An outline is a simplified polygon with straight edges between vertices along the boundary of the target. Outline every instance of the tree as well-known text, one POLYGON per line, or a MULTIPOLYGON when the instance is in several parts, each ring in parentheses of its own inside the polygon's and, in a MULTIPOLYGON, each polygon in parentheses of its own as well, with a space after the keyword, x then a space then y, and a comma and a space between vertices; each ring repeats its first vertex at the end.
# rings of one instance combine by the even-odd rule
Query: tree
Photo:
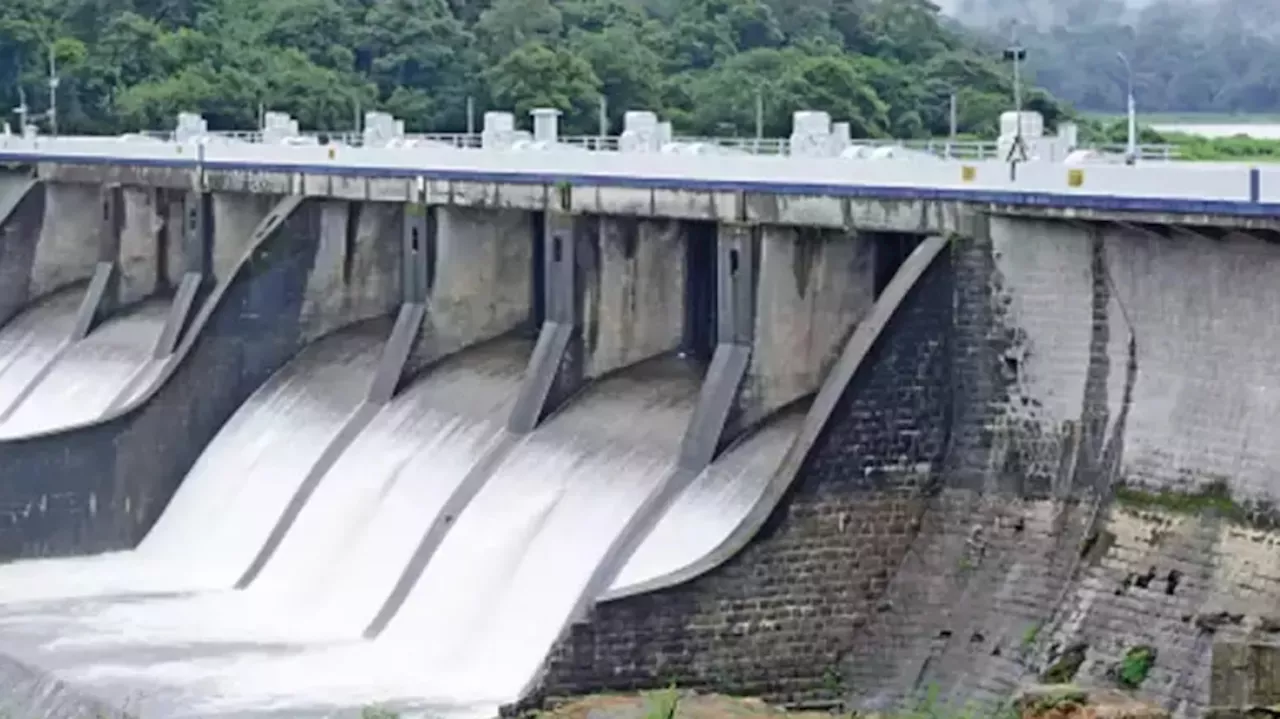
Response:
MULTIPOLYGON (((766 132, 786 136, 795 110, 820 109, 852 124, 855 134, 915 136, 947 132, 949 94, 961 91, 961 130, 993 133, 998 113, 1008 106, 1009 76, 984 35, 957 30, 929 0, 6 0, 0 3, 0 104, 15 107, 22 91, 35 114, 47 106, 47 59, 52 47, 63 80, 58 93, 60 128, 74 133, 170 128, 178 111, 201 112, 215 129, 253 129, 261 106, 291 113, 309 130, 348 130, 358 109, 395 113, 413 132, 462 130, 469 97, 485 109, 514 110, 523 124, 535 105, 562 109, 565 132, 595 132, 597 102, 604 95, 615 132, 625 110, 652 109, 683 134, 753 133, 757 95, 763 100, 766 132)), ((1042 68, 1042 75, 1079 96, 1113 103, 1120 87, 1097 69, 1113 62, 1112 42, 1132 53, 1143 93, 1159 91, 1172 100, 1247 108, 1276 95, 1278 82, 1261 58, 1276 56, 1257 28, 1280 23, 1245 0, 1221 0, 1233 10, 1205 16, 1160 5, 1142 14, 1148 30, 1108 29, 1093 41, 1088 56, 1042 68), (1213 50, 1221 51, 1201 68, 1186 60, 1213 50), (1167 61, 1181 63, 1173 74, 1156 72, 1167 61), (1169 36, 1189 47, 1169 47, 1169 36), (1233 33, 1244 39, 1227 47, 1233 33)), ((1028 102, 1053 122, 1064 110, 1050 95, 1028 91, 1028 102)), ((1086 40, 1045 27, 1044 34, 1063 48, 1086 40)), ((1105 13, 1086 14, 1083 0, 1066 11, 1092 22, 1113 22, 1105 13)))
POLYGON ((531 42, 515 50, 486 73, 494 100, 503 106, 513 108, 517 117, 527 117, 530 110, 537 108, 556 108, 564 113, 562 121, 565 131, 571 133, 584 133, 590 130, 595 109, 598 103, 602 84, 587 61, 570 51, 553 49, 539 42, 531 42))

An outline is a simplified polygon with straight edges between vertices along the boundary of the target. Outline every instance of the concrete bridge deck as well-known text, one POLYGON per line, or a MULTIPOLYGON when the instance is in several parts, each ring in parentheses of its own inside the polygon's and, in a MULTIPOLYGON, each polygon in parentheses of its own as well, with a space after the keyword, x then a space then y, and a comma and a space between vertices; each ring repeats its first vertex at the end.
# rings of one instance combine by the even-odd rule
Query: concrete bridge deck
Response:
POLYGON ((1027 163, 1014 167, 1001 161, 861 160, 821 157, 755 156, 697 156, 567 149, 503 150, 440 148, 372 148, 138 141, 97 138, 12 138, 0 139, 0 162, 32 166, 39 176, 50 180, 277 194, 531 210, 543 209, 620 215, 936 233, 954 231, 969 211, 1025 213, 1067 218, 1144 219, 1150 222, 1270 228, 1280 214, 1280 168, 1203 163, 1161 163, 1134 166, 1027 163))

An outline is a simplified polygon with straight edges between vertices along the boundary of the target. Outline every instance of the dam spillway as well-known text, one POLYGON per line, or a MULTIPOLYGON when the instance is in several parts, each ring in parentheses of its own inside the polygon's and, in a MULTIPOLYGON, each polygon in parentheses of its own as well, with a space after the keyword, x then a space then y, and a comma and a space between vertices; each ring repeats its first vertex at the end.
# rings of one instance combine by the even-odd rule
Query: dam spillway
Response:
POLYGON ((419 654, 427 664, 436 696, 502 703, 521 692, 578 604, 588 579, 613 539, 674 461, 681 433, 691 414, 699 376, 697 369, 672 358, 648 362, 602 380, 509 453, 451 531, 386 632, 389 639, 411 644, 424 635, 435 638, 419 654))
MULTIPOLYGON (((0 616, 0 708, 16 716, 58 716, 40 701, 139 707, 141 717, 325 717, 381 703, 405 715, 485 717, 522 698, 681 683, 805 704, 853 698, 872 709, 910 700, 920 683, 941 685, 950 696, 995 699, 1074 642, 1090 643, 1082 675, 1102 683, 1122 644, 1162 647, 1148 694, 1195 710, 1208 700, 1201 670, 1211 643, 1179 619, 1212 604, 1258 614, 1229 581, 1271 561, 1235 530, 1169 518, 1170 547, 1141 545, 1155 521, 1126 515, 1108 493, 1121 480, 1166 489, 1222 479, 1242 502, 1268 500, 1273 378, 1269 315, 1275 237, 1227 215, 1106 215, 1098 207, 1064 222, 1048 206, 1014 211, 948 200, 678 190, 309 174, 207 168, 202 188, 162 169, 107 168, 143 188, 85 185, 97 169, 49 164, 0 230, 41 250, 29 267, 0 269, 28 280, 0 335, 0 397, 12 391, 21 428, 0 440, 0 616), (82 337, 66 341, 87 283, 104 294, 82 337), (160 325, 161 307, 178 287, 194 288, 191 316, 160 325), (1161 605, 1124 577, 1159 567, 1161 605), (95 356, 109 361, 100 381, 62 397, 55 391, 91 374, 95 356), (1185 344, 1231 371, 1171 360, 1185 344), (1147 608, 1159 623, 1123 621, 1132 604, 1147 608), (97 226, 104 196, 124 215, 97 226), (1206 560, 1208 539, 1229 548, 1206 560), (1042 636, 1015 652, 1034 625, 1042 636)), ((1098 188, 1097 167, 1079 175, 1086 191, 1098 188)))
POLYGON ((355 332, 326 339, 309 348, 259 389, 233 416, 201 456, 159 520, 135 550, 91 556, 29 561, 0 566, 0 602, 50 601, 79 596, 164 593, 230 588, 247 568, 290 494, 342 421, 355 408, 361 388, 370 381, 381 338, 377 333, 355 332))

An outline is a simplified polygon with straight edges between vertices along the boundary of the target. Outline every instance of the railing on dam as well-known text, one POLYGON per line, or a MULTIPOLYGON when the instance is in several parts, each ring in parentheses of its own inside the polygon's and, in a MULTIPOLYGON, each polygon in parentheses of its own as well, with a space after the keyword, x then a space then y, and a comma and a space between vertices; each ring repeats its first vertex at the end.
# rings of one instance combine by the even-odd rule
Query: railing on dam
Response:
POLYGON ((841 157, 806 157, 741 154, 700 155, 647 152, 589 152, 553 141, 500 150, 433 145, 422 147, 366 147, 143 141, 116 138, 10 137, 0 139, 0 163, 145 166, 188 172, 196 183, 207 173, 224 172, 294 176, 341 176, 426 182, 507 184, 565 188, 605 188, 686 191, 726 195, 726 202, 736 193, 864 198, 878 200, 952 201, 1043 208, 1160 213, 1280 216, 1280 169, 1213 163, 1156 163, 1128 166, 1105 163, 1069 165, 1049 162, 1009 163, 997 160, 967 161, 922 157, 887 160, 841 157))
MULTIPOLYGON (((1000 144, 996 141, 931 138, 927 139, 891 139, 871 138, 858 140, 857 144, 871 150, 900 148, 933 155, 943 159, 993 161, 1003 159, 1000 144)), ((757 155, 786 156, 792 154, 790 138, 762 137, 675 136, 672 140, 673 145, 722 149, 730 152, 757 155)), ((407 133, 400 139, 403 146, 437 145, 474 149, 482 148, 484 136, 480 133, 407 133)), ((351 131, 333 132, 308 131, 299 133, 297 138, 301 143, 322 145, 333 144, 350 147, 365 147, 365 133, 351 131)), ((591 151, 622 151, 623 137, 615 135, 574 135, 557 138, 561 145, 591 151)), ((1165 162, 1178 160, 1178 147, 1168 144, 1152 144, 1138 146, 1138 160, 1148 162, 1165 162)), ((263 131, 226 131, 209 133, 210 137, 217 140, 262 144, 265 140, 263 131)), ((1103 155, 1121 156, 1126 148, 1123 144, 1104 143, 1100 144, 1087 144, 1081 147, 1103 155)), ((175 142, 175 132, 148 132, 140 135, 149 139, 175 142)))
POLYGON ((733 201, 732 194, 853 197, 881 200, 950 201, 1058 209, 1280 216, 1280 170, 1221 163, 1144 162, 1143 151, 1123 155, 1079 148, 1074 125, 1059 126, 1057 135, 1044 135, 1042 119, 1036 113, 1005 113, 1001 127, 1027 121, 1029 135, 1003 135, 993 148, 983 143, 873 145, 872 141, 851 139, 849 123, 834 122, 825 112, 796 112, 788 139, 673 138, 670 125, 649 112, 626 112, 626 130, 620 138, 560 137, 556 109, 533 109, 533 132, 516 129, 513 113, 488 112, 481 135, 405 135, 404 123, 385 113, 368 113, 361 134, 317 135, 300 133, 297 121, 282 113, 267 113, 260 132, 215 134, 200 115, 180 114, 175 132, 161 136, 146 133, 116 137, 42 137, 34 133, 0 135, 0 163, 142 166, 190 173, 193 183, 202 184, 210 172, 273 175, 297 192, 307 183, 291 179, 332 176, 416 182, 431 196, 435 182, 555 187, 559 196, 581 188, 689 191, 733 201))

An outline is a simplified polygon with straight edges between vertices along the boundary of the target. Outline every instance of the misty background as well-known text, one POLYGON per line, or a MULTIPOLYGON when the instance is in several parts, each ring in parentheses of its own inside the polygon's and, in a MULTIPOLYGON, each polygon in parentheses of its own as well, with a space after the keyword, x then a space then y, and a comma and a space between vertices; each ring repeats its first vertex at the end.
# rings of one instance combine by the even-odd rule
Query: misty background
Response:
POLYGON ((993 44, 1007 44, 1013 33, 1028 50, 1028 63, 1036 82, 1082 110, 1124 112, 1127 72, 1116 52, 1123 52, 1132 66, 1135 91, 1140 111, 1172 113, 1187 112, 1269 114, 1280 113, 1280 0, 971 0, 935 0, 945 13, 986 35, 993 44))

